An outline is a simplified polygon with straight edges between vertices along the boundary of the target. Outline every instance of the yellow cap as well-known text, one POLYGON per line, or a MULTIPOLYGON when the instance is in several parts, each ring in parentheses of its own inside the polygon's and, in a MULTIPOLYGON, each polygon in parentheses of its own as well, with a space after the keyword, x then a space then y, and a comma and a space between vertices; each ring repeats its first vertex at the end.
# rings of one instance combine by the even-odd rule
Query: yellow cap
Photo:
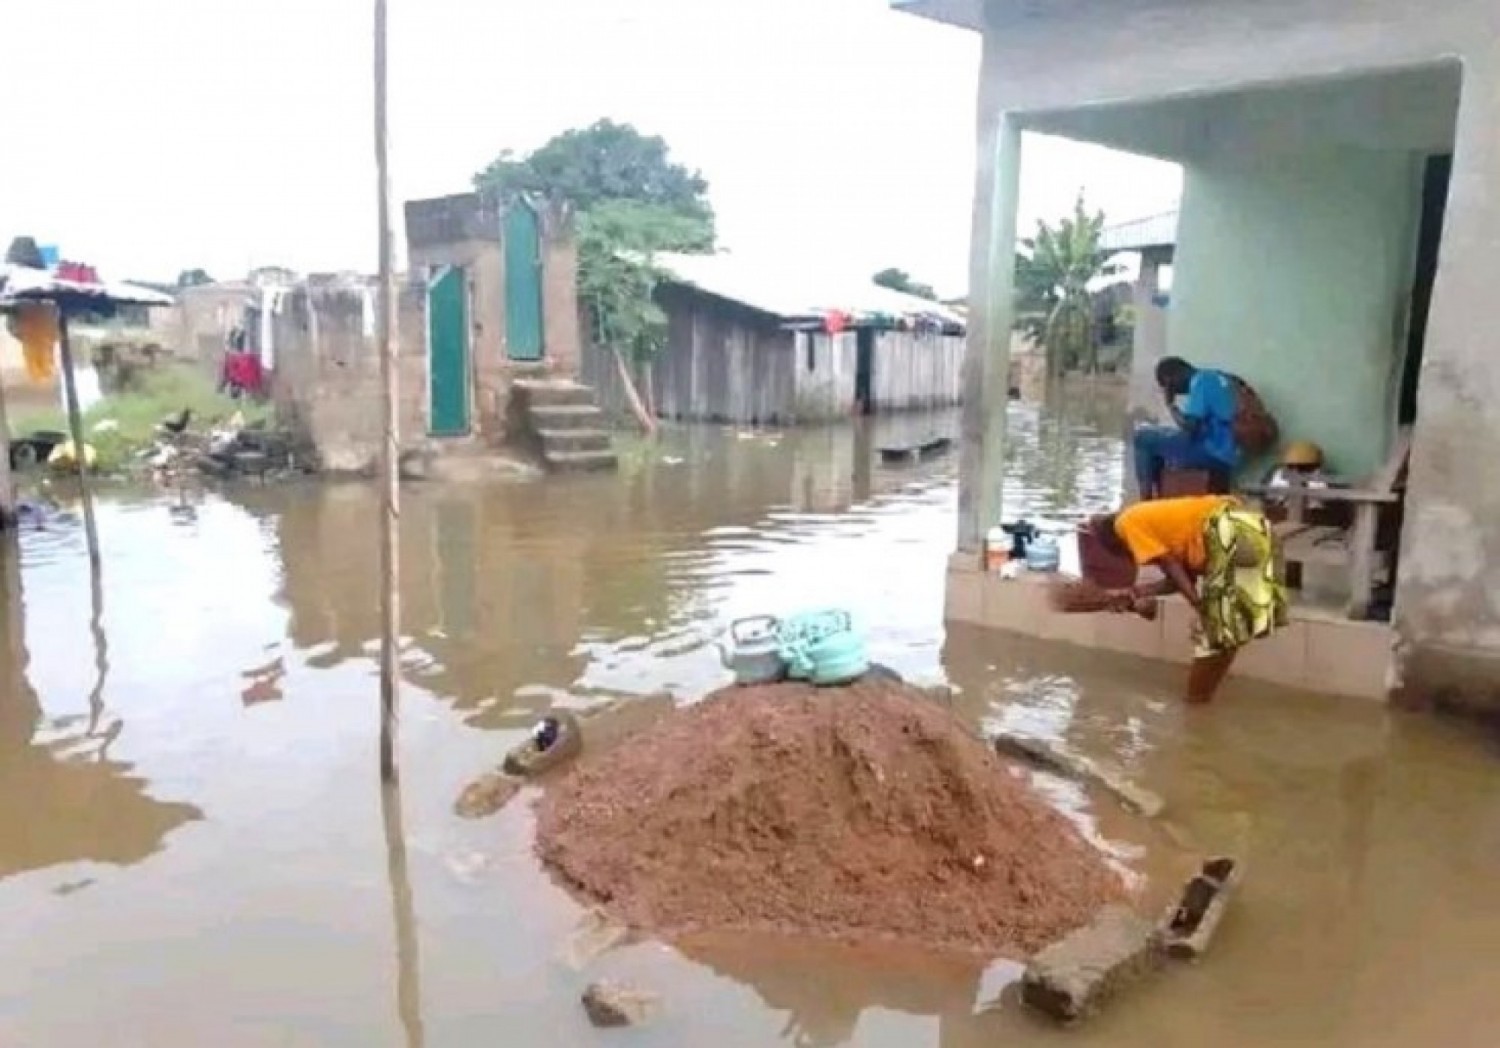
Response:
POLYGON ((1283 465, 1291 467, 1318 467, 1322 465, 1323 459, 1322 449, 1314 442, 1303 440, 1290 442, 1283 451, 1282 460, 1283 465))

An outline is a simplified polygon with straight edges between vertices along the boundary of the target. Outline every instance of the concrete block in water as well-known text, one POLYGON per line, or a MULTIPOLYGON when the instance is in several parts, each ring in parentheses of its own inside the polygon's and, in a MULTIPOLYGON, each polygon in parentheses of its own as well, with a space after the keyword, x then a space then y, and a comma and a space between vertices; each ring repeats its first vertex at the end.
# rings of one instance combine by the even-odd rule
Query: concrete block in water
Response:
POLYGON ((1217 857, 1203 863, 1200 873, 1191 878, 1185 886, 1179 902, 1168 910, 1161 923, 1159 937, 1162 948, 1169 956, 1179 959, 1196 959, 1205 952, 1226 910, 1230 894, 1238 887, 1243 875, 1243 865, 1233 858, 1217 857))
POLYGON ((1106 906, 1089 925, 1075 931, 1037 953, 1028 964, 1021 982, 1021 999, 1029 1006, 1062 1022, 1074 1022, 1094 1012, 1104 1001, 1157 967, 1161 958, 1152 924, 1124 906, 1106 906))

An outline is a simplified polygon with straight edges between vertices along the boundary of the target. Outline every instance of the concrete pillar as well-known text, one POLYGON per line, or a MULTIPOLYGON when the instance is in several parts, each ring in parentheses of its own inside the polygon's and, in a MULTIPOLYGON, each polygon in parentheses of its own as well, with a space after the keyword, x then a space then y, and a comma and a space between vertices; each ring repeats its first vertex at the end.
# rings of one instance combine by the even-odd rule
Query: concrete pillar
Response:
POLYGON ((986 530, 1000 521, 1010 346, 1014 309, 1014 260, 1021 147, 1020 128, 1015 116, 1004 111, 1000 98, 998 34, 986 32, 978 95, 976 178, 970 273, 970 305, 963 382, 957 548, 961 551, 979 553, 986 530))
POLYGON ((1396 625, 1401 641, 1398 684, 1414 699, 1441 701, 1488 712, 1500 712, 1500 562, 1500 476, 1489 459, 1500 442, 1500 360, 1496 356, 1491 316, 1500 232, 1500 196, 1492 191, 1500 172, 1500 125, 1494 118, 1500 95, 1500 51, 1466 64, 1457 122, 1453 170, 1421 371, 1396 594, 1396 625))
MULTIPOLYGON (((1155 366, 1166 353, 1166 311, 1155 302, 1160 286, 1160 267, 1172 258, 1170 249, 1153 248, 1142 252, 1138 277, 1133 290, 1133 305, 1135 318, 1126 415, 1122 435, 1128 449, 1135 428, 1138 424, 1165 421, 1166 412, 1155 378, 1155 366)), ((1124 477, 1124 502, 1134 502, 1139 496, 1134 471, 1127 462, 1124 477)))

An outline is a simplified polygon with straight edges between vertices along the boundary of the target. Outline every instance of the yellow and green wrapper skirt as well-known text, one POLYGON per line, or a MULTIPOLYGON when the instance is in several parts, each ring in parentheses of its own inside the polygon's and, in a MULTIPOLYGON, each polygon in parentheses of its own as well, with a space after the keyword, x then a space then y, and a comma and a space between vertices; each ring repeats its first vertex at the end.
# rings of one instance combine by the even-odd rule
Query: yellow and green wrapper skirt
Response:
POLYGON ((1212 513, 1204 525, 1206 568, 1199 587, 1204 619, 1195 634, 1195 657, 1207 657, 1233 651, 1255 639, 1265 637, 1287 623, 1287 601, 1284 587, 1279 577, 1271 526, 1262 514, 1229 504, 1212 513))

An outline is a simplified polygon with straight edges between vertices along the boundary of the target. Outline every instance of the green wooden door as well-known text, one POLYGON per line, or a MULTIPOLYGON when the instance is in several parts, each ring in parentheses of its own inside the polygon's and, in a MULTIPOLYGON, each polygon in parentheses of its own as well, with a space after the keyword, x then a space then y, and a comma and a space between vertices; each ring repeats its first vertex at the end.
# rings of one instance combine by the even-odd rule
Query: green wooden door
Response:
POLYGON ((542 269, 541 265, 539 225, 536 213, 526 204, 518 202, 506 211, 504 222, 506 339, 508 356, 513 360, 528 361, 540 360, 543 354, 542 269))
POLYGON ((428 366, 430 403, 429 434, 436 436, 464 435, 470 432, 469 346, 465 271, 461 266, 444 267, 430 282, 428 289, 428 366))

